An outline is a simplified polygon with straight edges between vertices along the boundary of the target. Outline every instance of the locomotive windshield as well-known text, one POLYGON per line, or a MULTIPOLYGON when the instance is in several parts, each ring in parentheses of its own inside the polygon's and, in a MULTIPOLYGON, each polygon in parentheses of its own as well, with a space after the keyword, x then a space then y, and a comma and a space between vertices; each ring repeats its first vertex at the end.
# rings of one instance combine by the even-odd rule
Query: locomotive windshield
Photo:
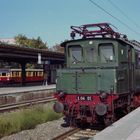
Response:
POLYGON ((102 63, 106 63, 111 62, 115 59, 114 58, 113 45, 111 44, 101 44, 99 47, 100 59, 102 63))
POLYGON ((70 46, 69 49, 70 55, 70 59, 73 64, 81 63, 82 61, 82 48, 81 47, 77 45, 78 46, 70 46))

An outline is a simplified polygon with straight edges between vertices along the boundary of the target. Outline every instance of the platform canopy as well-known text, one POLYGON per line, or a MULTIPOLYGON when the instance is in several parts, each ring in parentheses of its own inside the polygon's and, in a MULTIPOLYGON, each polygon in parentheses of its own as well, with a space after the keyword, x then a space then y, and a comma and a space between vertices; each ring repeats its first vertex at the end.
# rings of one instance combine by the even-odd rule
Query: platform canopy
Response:
POLYGON ((12 45, 1 43, 0 44, 0 60, 12 61, 16 62, 20 62, 24 61, 29 62, 37 62, 38 60, 38 55, 40 55, 43 62, 48 61, 60 61, 64 62, 64 54, 62 53, 54 52, 43 49, 37 49, 25 47, 21 47, 16 45, 12 45))

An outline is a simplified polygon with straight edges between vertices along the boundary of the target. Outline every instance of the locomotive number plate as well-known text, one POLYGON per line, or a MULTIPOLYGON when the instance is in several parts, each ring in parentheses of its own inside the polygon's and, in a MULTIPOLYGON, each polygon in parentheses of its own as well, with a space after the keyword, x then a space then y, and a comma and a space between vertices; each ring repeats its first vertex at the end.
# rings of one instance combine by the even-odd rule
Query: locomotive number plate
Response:
POLYGON ((92 96, 77 96, 77 100, 80 101, 92 101, 92 99, 93 101, 92 96))

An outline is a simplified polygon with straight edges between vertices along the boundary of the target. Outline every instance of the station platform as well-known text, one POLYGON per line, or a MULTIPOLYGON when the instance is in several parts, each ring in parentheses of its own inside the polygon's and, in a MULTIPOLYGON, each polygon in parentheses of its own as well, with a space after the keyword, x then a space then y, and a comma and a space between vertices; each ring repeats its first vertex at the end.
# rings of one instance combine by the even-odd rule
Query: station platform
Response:
POLYGON ((56 87, 55 83, 54 85, 49 85, 35 86, 29 86, 25 87, 27 86, 23 87, 6 87, 2 88, 1 86, 0 91, 0 95, 7 94, 18 93, 22 92, 37 91, 45 90, 49 89, 47 90, 51 89, 55 89, 56 87))
POLYGON ((140 107, 138 108, 133 111, 116 122, 102 131, 98 133, 91 139, 89 140, 140 140, 140 107))

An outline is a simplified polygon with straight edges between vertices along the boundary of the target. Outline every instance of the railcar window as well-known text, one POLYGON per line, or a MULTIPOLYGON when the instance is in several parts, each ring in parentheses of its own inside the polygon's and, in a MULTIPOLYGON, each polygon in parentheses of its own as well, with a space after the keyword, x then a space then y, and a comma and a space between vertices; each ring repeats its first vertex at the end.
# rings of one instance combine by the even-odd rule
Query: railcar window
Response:
POLYGON ((12 77, 14 77, 14 72, 12 70, 12 77))
POLYGON ((42 72, 40 72, 39 71, 38 76, 42 76, 42 72))
POLYGON ((82 61, 82 48, 79 46, 70 46, 69 49, 70 55, 70 59, 73 64, 81 63, 82 61))
POLYGON ((16 76, 18 77, 19 76, 19 72, 16 72, 16 76))
POLYGON ((85 51, 87 51, 87 61, 91 63, 91 62, 95 62, 94 57, 94 48, 89 48, 85 51))
POLYGON ((35 76, 35 72, 33 72, 33 76, 35 76))
POLYGON ((2 76, 6 76, 6 73, 2 73, 2 76))
POLYGON ((114 58, 113 45, 111 44, 102 44, 99 46, 100 54, 100 58, 102 63, 106 63, 111 62, 115 59, 114 58))
POLYGON ((28 72, 30 71, 26 72, 26 76, 29 77, 30 77, 30 72, 28 72))
POLYGON ((15 77, 15 72, 12 72, 12 76, 15 77))
POLYGON ((37 72, 33 72, 35 73, 32 75, 37 76, 37 72))
POLYGON ((31 72, 31 76, 33 76, 33 72, 31 72))
POLYGON ((7 73, 6 76, 10 76, 10 73, 7 73))
POLYGON ((37 75, 35 76, 39 76, 39 72, 37 70, 37 75))

